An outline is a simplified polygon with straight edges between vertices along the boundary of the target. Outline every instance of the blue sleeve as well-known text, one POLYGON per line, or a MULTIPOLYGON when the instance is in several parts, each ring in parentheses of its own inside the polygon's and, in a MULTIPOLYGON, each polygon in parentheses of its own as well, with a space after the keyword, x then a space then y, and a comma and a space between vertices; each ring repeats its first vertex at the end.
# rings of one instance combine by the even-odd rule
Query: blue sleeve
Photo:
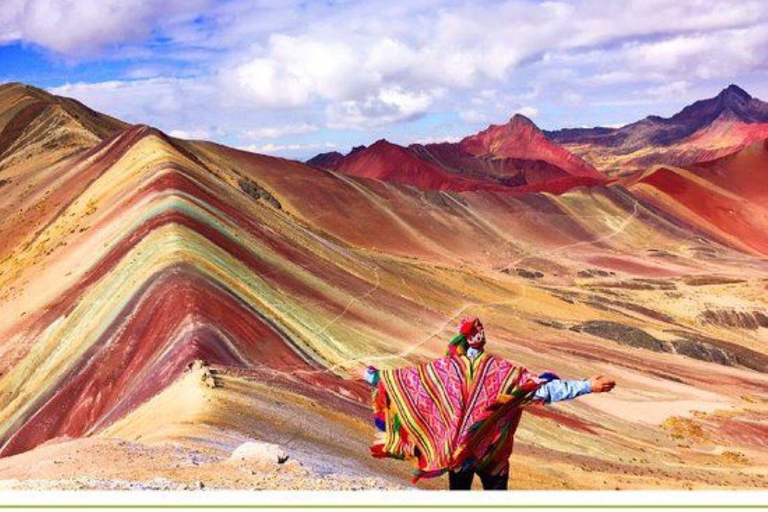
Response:
POLYGON ((370 366, 366 370, 364 374, 364 378, 366 382, 372 386, 376 386, 380 379, 379 370, 374 367, 370 366))
POLYGON ((573 399, 577 397, 591 392, 591 385, 589 380, 563 380, 558 379, 550 381, 539 388, 534 394, 534 398, 548 404, 561 401, 573 399))

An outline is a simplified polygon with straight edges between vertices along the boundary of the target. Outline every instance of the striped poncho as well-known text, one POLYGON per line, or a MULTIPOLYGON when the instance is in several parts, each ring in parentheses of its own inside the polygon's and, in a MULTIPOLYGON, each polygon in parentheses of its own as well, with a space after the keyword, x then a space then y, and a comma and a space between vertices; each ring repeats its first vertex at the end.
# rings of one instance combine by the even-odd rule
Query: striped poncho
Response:
POLYGON ((413 367, 380 371, 379 380, 374 389, 374 409, 377 427, 383 431, 382 442, 371 446, 373 456, 415 460, 414 482, 421 478, 438 476, 449 470, 457 471, 472 468, 498 474, 506 468, 512 448, 513 437, 522 413, 521 407, 531 401, 534 393, 546 380, 538 378, 524 369, 502 358, 482 353, 472 360, 465 355, 452 355, 413 367))

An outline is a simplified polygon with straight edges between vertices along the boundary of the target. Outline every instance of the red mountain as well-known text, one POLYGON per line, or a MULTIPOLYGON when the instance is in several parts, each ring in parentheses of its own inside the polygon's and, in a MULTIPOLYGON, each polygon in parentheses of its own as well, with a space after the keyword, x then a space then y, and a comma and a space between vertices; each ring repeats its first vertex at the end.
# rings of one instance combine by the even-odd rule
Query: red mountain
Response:
POLYGON ((353 176, 376 179, 415 186, 424 189, 452 190, 456 191, 471 190, 482 188, 495 188, 488 184, 466 178, 457 173, 453 174, 445 171, 438 166, 423 159, 408 149, 381 139, 368 147, 354 151, 342 159, 338 159, 329 166, 332 169, 353 176))
POLYGON ((462 150, 478 158, 499 160, 508 159, 543 161, 558 167, 571 176, 590 177, 600 181, 604 177, 593 167, 555 143, 549 140, 543 133, 531 120, 524 116, 516 113, 507 124, 499 125, 492 125, 477 134, 464 138, 459 144, 462 150))
POLYGON ((566 161, 544 160, 546 141, 517 122, 475 137, 474 153, 459 144, 400 147, 383 141, 341 158, 348 171, 385 179, 403 178, 430 187, 504 187, 514 193, 421 191, 381 181, 326 172, 286 159, 254 154, 210 142, 175 139, 145 125, 129 125, 40 90, 13 84, 0 87, 0 428, 0 473, 4 486, 19 488, 119 487, 150 484, 160 473, 163 488, 180 488, 194 482, 217 488, 388 488, 410 476, 408 464, 383 464, 370 458, 369 387, 360 380, 360 370, 369 364, 385 367, 415 364, 441 355, 460 316, 479 314, 493 323, 493 349, 532 369, 560 368, 625 374, 622 395, 589 406, 532 413, 521 431, 532 441, 525 464, 561 467, 557 475, 534 474, 519 486, 612 488, 628 483, 617 467, 639 474, 639 485, 739 488, 763 484, 744 464, 760 469, 766 447, 764 403, 768 354, 765 347, 766 165, 766 145, 754 144, 735 155, 693 167, 665 166, 616 186, 572 190, 567 194, 516 194, 521 190, 594 178, 569 173, 566 161), (549 436, 546 445, 536 447, 537 431, 555 420, 570 434, 549 436), (290 460, 255 455, 254 443, 279 444, 290 460), (677 447, 679 429, 702 429, 694 449, 677 447), (584 482, 583 465, 607 470, 584 482), (724 458, 718 447, 726 447, 738 456, 724 458), (679 418, 693 406, 705 412, 679 418), (642 403, 624 403, 629 396, 642 396, 642 403), (662 449, 646 450, 652 438, 662 449))
POLYGON ((701 229, 710 235, 742 250, 764 255, 768 250, 768 192, 768 140, 762 140, 748 146, 737 153, 708 162, 683 168, 671 166, 657 166, 628 180, 626 184, 635 197, 643 199, 701 229))
POLYGON ((306 163, 312 166, 326 169, 330 168, 334 168, 344 158, 343 154, 337 151, 333 151, 331 152, 321 153, 310 159, 306 163))
POLYGON ((406 148, 381 139, 370 147, 354 150, 342 158, 338 153, 319 155, 307 162, 317 167, 335 170, 351 175, 407 184, 424 189, 455 190, 504 190, 520 193, 543 191, 559 194, 577 186, 595 186, 609 181, 593 167, 548 139, 528 118, 516 115, 505 125, 492 125, 480 133, 466 137, 458 143, 414 144, 406 148))

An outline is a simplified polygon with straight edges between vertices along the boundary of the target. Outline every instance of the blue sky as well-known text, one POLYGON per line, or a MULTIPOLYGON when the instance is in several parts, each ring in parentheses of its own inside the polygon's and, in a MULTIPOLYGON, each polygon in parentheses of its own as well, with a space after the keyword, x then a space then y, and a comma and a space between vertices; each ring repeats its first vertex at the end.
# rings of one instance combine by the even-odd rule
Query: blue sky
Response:
POLYGON ((414 0, 405 1, 349 0, 319 2, 218 0, 4 0, 0 15, 0 81, 23 81, 82 101, 94 108, 133 123, 148 123, 176 136, 208 139, 255 151, 302 159, 322 151, 348 151, 350 147, 383 138, 402 143, 454 140, 522 112, 543 128, 626 124, 650 114, 670 115, 692 101, 712 96, 730 83, 736 83, 755 96, 768 99, 768 2, 761 0, 673 0, 488 1, 414 0))

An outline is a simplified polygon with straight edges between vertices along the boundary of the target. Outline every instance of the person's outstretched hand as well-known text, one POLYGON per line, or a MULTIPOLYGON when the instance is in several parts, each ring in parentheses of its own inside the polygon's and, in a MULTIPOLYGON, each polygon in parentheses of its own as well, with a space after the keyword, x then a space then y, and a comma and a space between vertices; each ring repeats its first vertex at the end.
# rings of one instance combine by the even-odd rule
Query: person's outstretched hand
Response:
POLYGON ((601 375, 592 376, 589 380, 593 394, 594 393, 610 392, 615 386, 616 382, 612 379, 601 375))

